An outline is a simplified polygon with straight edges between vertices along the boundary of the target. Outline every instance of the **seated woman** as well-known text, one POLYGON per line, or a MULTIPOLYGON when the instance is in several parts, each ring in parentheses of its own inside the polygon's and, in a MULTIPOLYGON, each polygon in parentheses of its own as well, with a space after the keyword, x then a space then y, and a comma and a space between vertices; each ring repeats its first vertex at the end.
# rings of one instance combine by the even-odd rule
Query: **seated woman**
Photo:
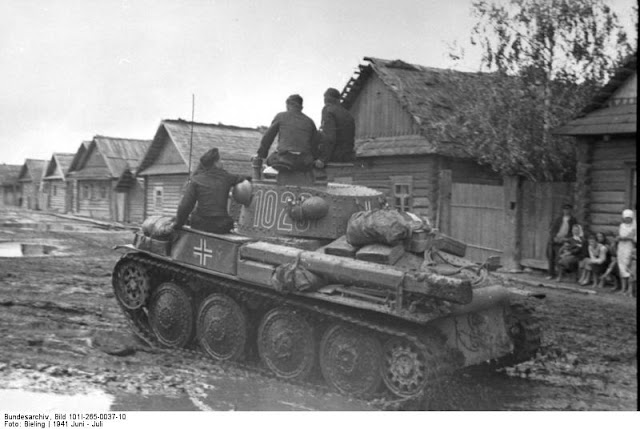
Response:
POLYGON ((597 240, 595 234, 588 237, 588 256, 585 261, 584 271, 579 285, 587 285, 590 281, 593 287, 597 286, 600 276, 604 273, 607 268, 607 258, 608 250, 606 246, 597 240))
POLYGON ((555 280, 559 282, 562 281, 563 274, 570 272, 577 272, 579 266, 579 262, 583 259, 586 254, 585 243, 583 237, 583 231, 581 225, 574 225, 572 229, 572 236, 568 238, 559 250, 559 254, 557 263, 558 271, 558 276, 555 280))
POLYGON ((608 240, 601 232, 596 235, 597 240, 600 242, 599 235, 603 235, 603 243, 606 243, 608 250, 606 262, 606 269, 600 278, 598 285, 598 287, 604 288, 610 280, 612 282, 615 290, 619 290, 619 285, 618 278, 619 280, 617 257, 616 251, 617 243, 613 240, 608 240))

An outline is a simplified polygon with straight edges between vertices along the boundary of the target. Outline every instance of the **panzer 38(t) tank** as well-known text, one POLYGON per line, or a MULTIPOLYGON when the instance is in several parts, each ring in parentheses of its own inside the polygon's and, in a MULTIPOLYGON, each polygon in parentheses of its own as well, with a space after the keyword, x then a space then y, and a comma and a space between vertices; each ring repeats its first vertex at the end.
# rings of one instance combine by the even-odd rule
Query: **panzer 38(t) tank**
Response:
POLYGON ((512 364, 532 357, 540 344, 540 331, 526 302, 532 299, 511 293, 487 272, 487 268, 437 250, 433 233, 423 227, 396 246, 377 244, 355 248, 344 237, 350 217, 356 212, 382 210, 386 203, 382 193, 366 187, 310 180, 308 175, 279 173, 277 180, 253 178, 250 202, 246 196, 234 234, 211 234, 184 227, 162 241, 137 232, 133 244, 118 247, 128 250, 114 267, 112 282, 117 300, 136 333, 144 339, 171 348, 185 348, 194 342, 213 359, 220 361, 243 360, 285 380, 301 380, 318 373, 328 385, 344 394, 366 397, 389 393, 406 398, 421 394, 431 381, 455 370, 492 361, 512 364))

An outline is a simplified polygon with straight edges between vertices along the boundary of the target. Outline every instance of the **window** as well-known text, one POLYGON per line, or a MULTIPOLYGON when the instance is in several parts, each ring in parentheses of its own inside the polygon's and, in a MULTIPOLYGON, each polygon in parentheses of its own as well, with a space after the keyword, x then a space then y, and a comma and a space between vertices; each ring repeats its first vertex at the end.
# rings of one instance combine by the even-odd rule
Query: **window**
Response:
POLYGON ((154 189, 154 207, 156 211, 162 211, 163 205, 163 187, 161 186, 155 186, 154 189))
POLYGON ((392 190, 392 205, 397 209, 404 212, 412 210, 412 186, 413 180, 412 176, 391 176, 392 190))
POLYGON ((90 199, 91 195, 91 189, 89 184, 83 184, 82 187, 82 198, 85 199, 90 199))
POLYGON ((100 188, 100 198, 105 199, 107 198, 107 187, 106 185, 102 185, 100 188))
POLYGON ((56 196, 57 194, 57 185, 54 184, 52 187, 52 192, 53 196, 56 196))

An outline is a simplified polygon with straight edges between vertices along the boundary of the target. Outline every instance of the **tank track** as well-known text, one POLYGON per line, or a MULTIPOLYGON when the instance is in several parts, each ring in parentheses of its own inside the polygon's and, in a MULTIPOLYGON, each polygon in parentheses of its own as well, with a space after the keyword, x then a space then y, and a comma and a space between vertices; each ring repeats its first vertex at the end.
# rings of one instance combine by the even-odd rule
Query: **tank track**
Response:
MULTIPOLYGON (((306 316, 312 316, 315 321, 321 320, 325 324, 340 322, 374 333, 378 338, 400 338, 406 340, 420 350, 424 356, 431 356, 437 364, 434 380, 453 371, 453 367, 449 363, 455 361, 452 351, 447 351, 444 347, 444 340, 429 333, 418 333, 416 327, 409 327, 404 323, 391 321, 384 324, 371 320, 371 317, 354 317, 351 313, 331 307, 330 305, 306 302, 302 296, 282 295, 274 291, 263 290, 237 281, 202 273, 156 259, 146 254, 133 252, 123 255, 116 266, 127 261, 132 261, 150 268, 154 275, 161 272, 164 279, 172 279, 184 285, 192 285, 194 281, 207 283, 207 293, 223 293, 245 304, 251 297, 268 301, 271 307, 286 305, 303 311, 306 316), (439 342, 438 348, 429 347, 434 341, 439 342)), ((199 348, 194 338, 185 348, 180 349, 167 347, 159 342, 150 328, 145 310, 129 310, 116 299, 125 317, 127 323, 134 333, 152 347, 184 353, 211 362, 215 360, 199 348)), ((225 361, 220 363, 256 373, 271 379, 323 393, 334 391, 322 382, 281 379, 258 362, 225 361)), ((405 408, 416 404, 424 394, 424 390, 410 397, 397 397, 385 388, 382 393, 378 393, 373 398, 349 395, 355 399, 365 400, 375 407, 388 410, 405 408)), ((359 311, 361 316, 367 312, 359 311)))

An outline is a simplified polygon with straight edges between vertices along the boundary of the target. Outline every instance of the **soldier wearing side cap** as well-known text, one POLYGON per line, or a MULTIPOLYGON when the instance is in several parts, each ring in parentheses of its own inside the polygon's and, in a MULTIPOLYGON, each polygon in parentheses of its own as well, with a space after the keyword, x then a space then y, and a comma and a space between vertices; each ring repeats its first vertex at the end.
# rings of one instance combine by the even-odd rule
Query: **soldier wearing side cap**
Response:
POLYGON ((350 112, 341 105, 340 100, 340 92, 334 88, 328 88, 324 94, 324 101, 325 105, 322 111, 322 120, 320 134, 319 159, 322 163, 316 162, 316 167, 321 168, 328 162, 350 162, 355 160, 354 144, 355 136, 355 121, 350 112))
POLYGON ((191 227, 202 231, 222 234, 230 232, 234 225, 233 219, 229 215, 227 211, 227 201, 230 189, 235 185, 244 181, 245 177, 228 173, 222 166, 218 149, 214 148, 206 152, 200 159, 200 163, 187 187, 178 207, 174 227, 182 227, 191 213, 191 227), (197 203, 196 209, 192 212, 197 203))
POLYGON ((258 160, 267 158, 267 164, 278 170, 310 171, 317 153, 316 126, 312 119, 302 113, 303 101, 301 95, 295 94, 288 97, 286 101, 286 111, 277 114, 262 139, 257 155, 258 160), (277 134, 278 142, 277 150, 267 157, 270 148, 277 134))

